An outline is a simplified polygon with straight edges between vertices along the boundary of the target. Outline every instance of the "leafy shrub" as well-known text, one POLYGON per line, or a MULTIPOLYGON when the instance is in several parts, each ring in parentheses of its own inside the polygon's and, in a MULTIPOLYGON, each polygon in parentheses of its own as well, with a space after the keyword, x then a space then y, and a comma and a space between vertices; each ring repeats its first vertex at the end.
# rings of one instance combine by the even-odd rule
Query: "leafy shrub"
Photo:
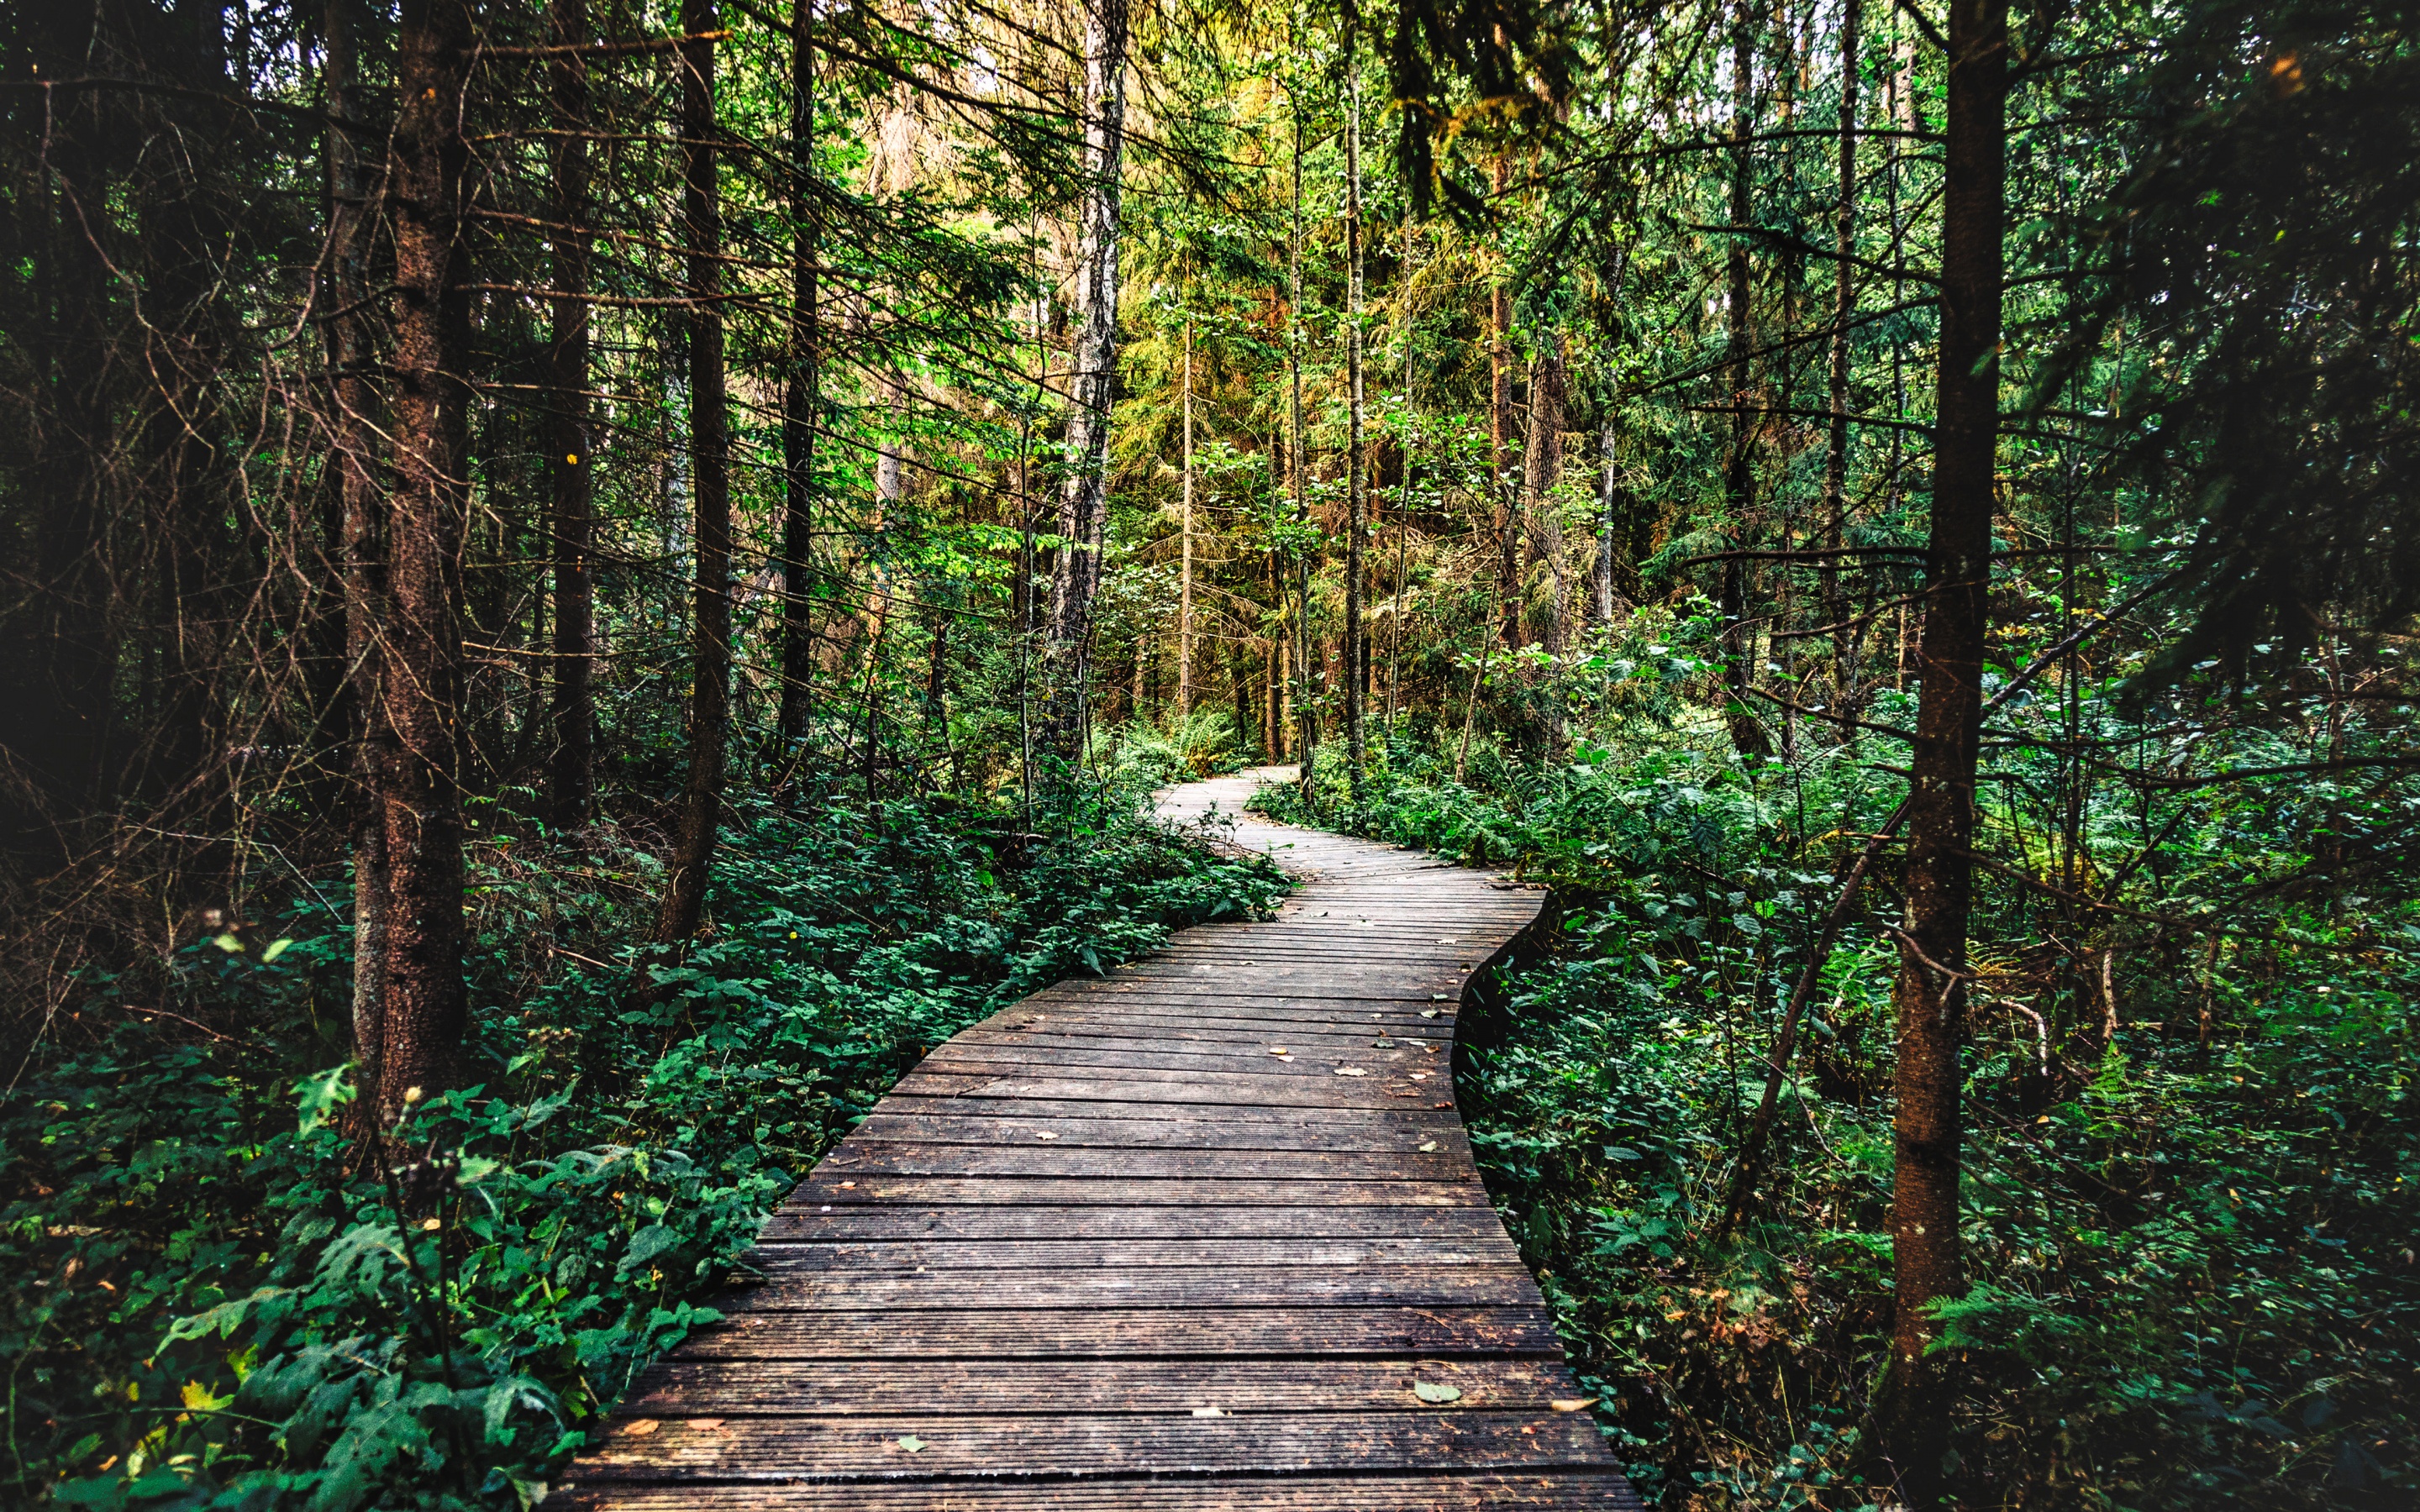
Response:
POLYGON ((314 898, 262 938, 194 943, 180 953, 177 1015, 130 1013, 103 983, 68 1026, 77 1042, 26 1073, 2 1116, 11 1198, 0 1218, 15 1492, 83 1506, 513 1506, 530 1504, 642 1364, 714 1314, 701 1304, 781 1191, 923 1053, 964 1026, 1072 971, 1097 971, 1159 943, 1171 927, 1266 908, 1284 885, 1269 869, 1215 860, 1143 823, 1132 793, 1059 817, 1055 844, 942 800, 798 813, 760 807, 736 814, 717 864, 710 934, 648 1002, 628 991, 647 870, 643 853, 601 835, 577 852, 493 810, 475 855, 479 1085, 413 1110, 406 1143, 423 1154, 411 1198, 336 1133, 350 946, 314 898))

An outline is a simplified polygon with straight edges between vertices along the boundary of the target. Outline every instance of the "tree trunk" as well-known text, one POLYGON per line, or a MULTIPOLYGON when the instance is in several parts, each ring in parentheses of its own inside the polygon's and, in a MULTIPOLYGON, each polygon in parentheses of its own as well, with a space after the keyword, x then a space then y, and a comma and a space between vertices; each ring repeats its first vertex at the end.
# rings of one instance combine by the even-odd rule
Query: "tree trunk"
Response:
MULTIPOLYGON (((1302 288, 1302 191, 1305 145, 1299 105, 1290 93, 1289 111, 1293 128, 1291 223, 1289 241, 1289 297, 1288 335, 1290 441, 1287 461, 1295 522, 1299 531, 1309 526, 1300 317, 1302 288)), ((1290 694, 1299 731, 1297 746, 1301 789, 1307 804, 1315 810, 1314 769, 1319 729, 1313 681, 1313 652, 1310 618, 1311 548, 1305 544, 1295 547, 1295 638, 1290 694)))
POLYGON ((1910 787, 1905 888, 1907 927, 1893 995, 1898 1026, 1893 1227, 1896 1285, 1892 1371, 1883 1412, 1884 1438, 1905 1501, 1917 1509, 1940 1504, 1955 1382, 1950 1357, 1931 1350, 1943 1327, 1929 1309, 1962 1290, 1959 1231, 1962 1003, 1976 787, 1994 502, 2003 261, 2007 0, 1954 0, 1950 12, 1935 464, 1919 667, 1921 680, 1910 787))
MULTIPOLYGON (((693 531, 693 687, 690 715, 690 757, 673 859, 656 931, 657 944, 673 948, 693 936, 701 920, 719 823, 726 760, 731 650, 731 517, 721 279, 714 42, 700 39, 681 46, 684 224, 690 304, 687 312, 693 531)), ((699 39, 718 29, 716 0, 683 0, 683 34, 699 39)))
POLYGON ((1079 295, 1083 319, 1073 358, 1060 533, 1074 544, 1061 550, 1054 567, 1047 656, 1049 702, 1045 745, 1065 772, 1072 773, 1081 754, 1094 609, 1100 581, 1108 501, 1107 448, 1116 374, 1122 168, 1128 26, 1128 0, 1098 0, 1088 8, 1085 42, 1086 107, 1081 217, 1079 295))
MULTIPOLYGON (((1732 140, 1730 193, 1730 236, 1727 263, 1728 303, 1726 368, 1733 429, 1725 475, 1730 545, 1734 552, 1746 548, 1755 500, 1753 466, 1755 427, 1750 415, 1753 340, 1750 268, 1745 230, 1752 213, 1753 50, 1754 31, 1749 0, 1734 0, 1732 22, 1732 140)), ((1746 755, 1769 754, 1771 744, 1748 704, 1747 690, 1753 680, 1754 634, 1747 622, 1747 563, 1733 553, 1725 558, 1719 573, 1718 608, 1721 618, 1727 722, 1734 748, 1746 755)))
POLYGON ((1530 368, 1530 415, 1523 470, 1522 489, 1532 559, 1543 560, 1549 568, 1550 600, 1546 611, 1543 640, 1546 652, 1559 656, 1566 649, 1565 571, 1560 522, 1552 506, 1550 493, 1559 481, 1562 468, 1561 437, 1566 398, 1566 368, 1561 331, 1550 329, 1542 339, 1530 368))
MULTIPOLYGON (((1832 711, 1845 720, 1854 720, 1857 703, 1856 637, 1849 626, 1849 609, 1842 586, 1840 551, 1845 543, 1849 432, 1850 326, 1855 303, 1852 262, 1855 238, 1856 138, 1861 0, 1844 0, 1840 28, 1841 94, 1838 117, 1839 147, 1836 240, 1836 284, 1829 380, 1829 428, 1824 482, 1823 559, 1819 577, 1824 622, 1833 627, 1832 711)), ((1854 723, 1838 725, 1843 739, 1854 743, 1854 723)))
MULTIPOLYGON (((370 349, 362 315, 353 313, 329 322, 334 467, 337 474, 339 562, 345 607, 344 709, 350 749, 349 823, 354 879, 354 958, 352 1018, 358 1096, 349 1118, 357 1138, 375 1138, 384 1128, 379 1110, 383 1062, 388 879, 380 785, 395 758, 385 719, 381 671, 386 622, 381 498, 377 479, 375 394, 369 380, 370 349)), ((365 180, 353 135, 360 118, 354 0, 329 0, 325 9, 325 100, 329 122, 331 308, 356 312, 365 298, 365 180)))
POLYGON ((394 130, 388 196, 395 240, 394 428, 396 478, 385 533, 388 607, 380 688, 389 747, 379 784, 388 883, 379 1080, 367 1097, 380 1130, 392 1129, 414 1090, 430 1095, 457 1083, 469 1027, 462 965, 463 820, 458 742, 461 682, 462 548, 467 506, 469 300, 462 274, 461 210, 469 152, 463 119, 473 29, 468 0, 413 0, 403 9, 397 40, 398 116, 394 130))
POLYGON ((1355 799, 1360 798, 1367 753, 1364 722, 1369 662, 1364 567, 1368 506, 1365 447, 1365 378, 1361 325, 1363 265, 1359 162, 1359 86, 1356 30, 1348 23, 1344 52, 1348 79, 1345 132, 1346 176, 1348 445, 1346 585, 1343 639, 1348 782, 1355 799))
POLYGON ((1177 643, 1177 711, 1180 721, 1190 715, 1192 703, 1192 661, 1194 623, 1193 582, 1193 534, 1195 490, 1193 439, 1193 364, 1191 322, 1187 320, 1183 331, 1182 479, 1180 606, 1177 643))
POLYGON ((789 313, 790 363, 783 393, 782 689, 778 729, 785 745, 805 739, 812 712, 814 667, 811 603, 814 539, 814 441, 820 404, 819 209, 814 193, 814 60, 813 0, 795 0, 793 9, 791 153, 789 193, 793 227, 791 307, 789 313))
MULTIPOLYGON (((1509 292, 1499 281, 1491 285, 1489 318, 1490 400, 1489 414, 1490 443, 1487 476, 1493 505, 1498 513, 1498 609, 1503 644, 1512 649, 1520 646, 1521 602, 1518 546, 1521 531, 1518 499, 1507 476, 1512 432, 1511 353, 1509 339, 1511 311, 1509 292)), ((1509 183, 1509 162, 1499 154, 1494 162, 1492 182, 1499 201, 1509 183)))
POLYGON ((1616 605, 1615 566, 1622 494, 1618 463, 1619 431, 1612 418, 1606 418, 1599 428, 1600 463, 1598 539, 1592 575, 1594 615, 1599 626, 1611 627, 1616 605))
MULTIPOLYGON (((551 410, 552 530, 554 623, 552 810, 557 827, 576 828, 587 823, 594 800, 594 584, 590 560, 594 532, 592 410, 588 397, 591 340, 589 285, 591 245, 584 230, 590 211, 588 146, 581 133, 589 118, 589 85, 585 55, 567 51, 551 64, 552 110, 565 133, 553 143, 554 217, 563 228, 554 234, 553 285, 569 296, 554 302, 549 357, 555 399, 551 410)), ((569 48, 589 41, 588 0, 552 0, 551 28, 556 45, 569 48)))

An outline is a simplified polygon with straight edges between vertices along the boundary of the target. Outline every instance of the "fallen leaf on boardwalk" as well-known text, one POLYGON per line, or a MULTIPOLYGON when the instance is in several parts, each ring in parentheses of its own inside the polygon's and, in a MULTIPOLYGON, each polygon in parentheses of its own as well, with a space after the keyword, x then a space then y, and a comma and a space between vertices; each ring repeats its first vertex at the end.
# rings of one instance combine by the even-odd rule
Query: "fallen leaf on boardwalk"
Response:
POLYGON ((1437 1016, 1438 1011, 1432 1009, 1430 1010, 1421 1011, 1419 1016, 1425 1019, 1433 1019, 1437 1016))
POLYGON ((1198 1407, 1191 1410, 1191 1415, 1196 1418, 1216 1418, 1230 1415, 1218 1407, 1198 1407))
POLYGON ((659 1426, 659 1420, 647 1419, 633 1420, 625 1425, 621 1431, 627 1436, 643 1437, 655 1433, 659 1426))
POLYGON ((1413 1387, 1416 1396, 1424 1403, 1432 1405, 1441 1405, 1458 1401, 1463 1395, 1458 1388, 1449 1384, 1435 1383, 1415 1381, 1413 1387))
POLYGON ((1420 1144, 1417 1148, 1419 1152, 1435 1152, 1439 1147, 1436 1141, 1431 1140, 1420 1144))
POLYGON ((1452 1104, 1450 1103, 1438 1103, 1433 1105, 1436 1109, 1441 1110, 1450 1108, 1452 1104))
POLYGON ((690 1430, 701 1432, 711 1432, 718 1431, 723 1427, 724 1419, 717 1418, 697 1418, 686 1420, 684 1426, 690 1430))
POLYGON ((840 1182, 840 1186, 845 1189, 855 1189, 856 1183, 852 1180, 840 1182))
POLYGON ((1414 1072, 1409 1074, 1411 1079, 1415 1081, 1422 1081, 1428 1079, 1430 1073, 1424 1072, 1414 1072))
POLYGON ((1341 1076, 1361 1077, 1369 1074, 1365 1069, 1357 1067, 1344 1066, 1336 1068, 1334 1073, 1341 1076))
POLYGON ((1585 1398, 1560 1398, 1551 1399, 1549 1405, 1552 1410, 1559 1412, 1564 1412, 1581 1411, 1594 1404, 1599 1399, 1594 1397, 1585 1398))
POLYGON ((1268 1048, 1268 1054, 1281 1057, 1289 1054, 1288 1048, 1283 1046, 1273 1046, 1268 1048))
POLYGON ((1056 1133, 1047 1131, 1037 1132, 1036 1137, 1043 1140, 1056 1140, 1062 1136, 1056 1133))
POLYGON ((896 1441, 899 1447, 910 1453, 920 1452, 926 1446, 923 1441, 912 1435, 904 1435, 896 1441))

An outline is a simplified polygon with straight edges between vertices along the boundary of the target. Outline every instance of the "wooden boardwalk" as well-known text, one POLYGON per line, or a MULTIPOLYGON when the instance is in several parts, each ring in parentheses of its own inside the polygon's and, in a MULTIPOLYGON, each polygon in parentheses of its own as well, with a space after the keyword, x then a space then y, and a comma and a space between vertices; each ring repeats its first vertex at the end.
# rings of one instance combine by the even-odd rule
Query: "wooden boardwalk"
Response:
MULTIPOLYGON (((720 1304, 727 1317, 647 1372, 551 1502, 566 1508, 771 1507, 861 1512, 1450 1512, 1472 1508, 1636 1508, 1565 1366, 1547 1312, 1482 1190, 1451 1101, 1450 1045, 1464 984, 1536 916, 1538 897, 1408 851, 1249 822, 1233 837, 1311 878, 1270 922, 1197 927, 1106 979, 1063 982, 954 1037, 910 1072, 768 1217, 752 1260, 763 1280, 720 1304)), ((1241 778, 1175 788, 1162 802, 1171 819, 1238 812, 1253 780, 1241 778)))

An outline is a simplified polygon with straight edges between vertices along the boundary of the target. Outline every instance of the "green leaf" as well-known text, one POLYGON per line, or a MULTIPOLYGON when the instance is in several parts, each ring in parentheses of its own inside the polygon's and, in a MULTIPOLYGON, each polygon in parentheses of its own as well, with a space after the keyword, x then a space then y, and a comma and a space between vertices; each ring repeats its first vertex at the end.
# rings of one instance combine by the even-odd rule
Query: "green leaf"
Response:
POLYGON ((292 946, 294 942, 291 938, 281 938, 273 941, 264 949, 261 957, 262 964, 273 963, 292 946))
POLYGON ((1421 1402, 1431 1405, 1443 1405, 1458 1401, 1463 1395, 1457 1387, 1448 1384, 1415 1381, 1413 1387, 1415 1395, 1421 1402))
POLYGON ((914 1435, 903 1435, 896 1442, 901 1448, 910 1453, 922 1452, 926 1446, 925 1443, 914 1435))

